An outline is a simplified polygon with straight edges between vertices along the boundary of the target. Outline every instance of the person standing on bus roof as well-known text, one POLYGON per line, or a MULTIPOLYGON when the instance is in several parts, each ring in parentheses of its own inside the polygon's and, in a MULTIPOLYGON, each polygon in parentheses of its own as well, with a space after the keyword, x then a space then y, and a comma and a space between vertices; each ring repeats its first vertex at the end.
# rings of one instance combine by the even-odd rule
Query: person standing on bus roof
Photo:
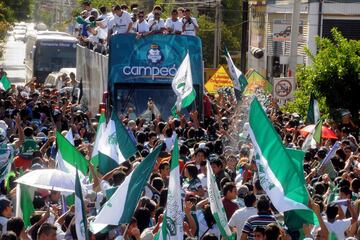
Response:
POLYGON ((154 18, 148 21, 149 25, 149 29, 152 34, 162 34, 165 29, 165 23, 163 19, 161 17, 161 11, 158 11, 158 10, 154 12, 154 18))
POLYGON ((91 1, 87 0, 83 1, 82 5, 84 10, 86 10, 87 14, 86 12, 86 17, 89 17, 90 16, 92 11, 94 11, 98 12, 97 9, 93 8, 92 9, 91 1))
POLYGON ((114 13, 113 18, 109 21, 108 28, 108 37, 112 35, 119 34, 127 33, 131 30, 132 26, 132 22, 131 17, 129 13, 125 11, 123 11, 119 5, 116 5, 114 8, 114 13))
POLYGON ((191 10, 187 8, 185 11, 185 15, 182 19, 183 27, 182 26, 183 34, 183 35, 194 36, 196 36, 198 31, 199 31, 199 27, 196 18, 192 17, 191 16, 191 10))
POLYGON ((138 19, 134 24, 133 30, 136 34, 137 32, 137 38, 139 38, 145 35, 149 32, 149 25, 145 19, 144 20, 145 16, 143 9, 138 12, 138 19))
POLYGON ((166 22, 165 23, 165 27, 168 33, 171 34, 181 34, 182 32, 182 23, 178 18, 178 13, 177 9, 173 9, 171 13, 171 17, 167 18, 166 22))

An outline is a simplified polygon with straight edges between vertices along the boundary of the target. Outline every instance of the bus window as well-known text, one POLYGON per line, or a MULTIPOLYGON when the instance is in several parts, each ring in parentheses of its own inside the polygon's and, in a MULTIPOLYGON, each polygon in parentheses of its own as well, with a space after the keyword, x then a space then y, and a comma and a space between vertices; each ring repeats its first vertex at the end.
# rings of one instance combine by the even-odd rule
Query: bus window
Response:
POLYGON ((36 61, 36 66, 33 67, 39 71, 49 71, 47 72, 57 71, 62 68, 71 68, 76 67, 76 48, 73 47, 72 44, 69 44, 69 47, 61 47, 45 46, 41 45, 36 48, 36 53, 35 57, 36 61))

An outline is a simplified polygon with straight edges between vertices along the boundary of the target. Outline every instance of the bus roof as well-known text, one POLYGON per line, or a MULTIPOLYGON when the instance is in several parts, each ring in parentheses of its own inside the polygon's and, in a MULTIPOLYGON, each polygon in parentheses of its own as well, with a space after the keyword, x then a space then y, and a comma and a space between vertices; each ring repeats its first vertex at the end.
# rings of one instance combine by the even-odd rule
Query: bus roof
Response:
POLYGON ((38 35, 34 37, 37 39, 35 40, 50 40, 67 41, 72 41, 76 42, 77 40, 76 38, 71 36, 55 35, 38 35))
POLYGON ((67 36, 71 36, 70 34, 65 32, 51 31, 38 31, 37 30, 36 35, 58 35, 67 36))
POLYGON ((68 34, 63 32, 47 31, 38 31, 40 32, 35 32, 30 35, 29 38, 33 38, 37 40, 53 40, 72 41, 76 41, 78 40, 74 37, 68 34))

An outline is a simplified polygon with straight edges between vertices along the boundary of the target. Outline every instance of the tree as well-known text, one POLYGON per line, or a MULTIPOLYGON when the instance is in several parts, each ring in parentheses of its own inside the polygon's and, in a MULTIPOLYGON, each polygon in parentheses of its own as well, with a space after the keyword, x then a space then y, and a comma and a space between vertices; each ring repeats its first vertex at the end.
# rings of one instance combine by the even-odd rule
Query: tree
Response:
POLYGON ((311 55, 310 51, 307 49, 307 54, 313 61, 312 65, 299 67, 296 74, 298 87, 295 93, 295 100, 289 103, 285 106, 285 110, 298 112, 305 115, 309 100, 310 94, 314 94, 320 101, 320 109, 322 113, 328 113, 333 117, 337 118, 337 109, 342 108, 349 109, 353 115, 354 119, 358 119, 358 112, 360 108, 360 102, 358 98, 360 91, 360 41, 352 40, 348 40, 342 36, 340 32, 332 28, 332 39, 322 38, 316 38, 318 52, 316 56, 311 55))

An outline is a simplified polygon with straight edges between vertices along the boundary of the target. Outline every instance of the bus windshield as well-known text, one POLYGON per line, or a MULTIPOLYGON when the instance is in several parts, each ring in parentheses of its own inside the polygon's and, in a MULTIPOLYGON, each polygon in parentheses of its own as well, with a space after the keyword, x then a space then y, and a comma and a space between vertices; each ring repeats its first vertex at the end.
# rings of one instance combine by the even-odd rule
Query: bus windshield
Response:
POLYGON ((36 48, 35 62, 34 63, 36 71, 45 71, 47 72, 58 71, 62 68, 72 68, 76 67, 76 47, 73 47, 75 43, 69 42, 41 42, 36 48))

